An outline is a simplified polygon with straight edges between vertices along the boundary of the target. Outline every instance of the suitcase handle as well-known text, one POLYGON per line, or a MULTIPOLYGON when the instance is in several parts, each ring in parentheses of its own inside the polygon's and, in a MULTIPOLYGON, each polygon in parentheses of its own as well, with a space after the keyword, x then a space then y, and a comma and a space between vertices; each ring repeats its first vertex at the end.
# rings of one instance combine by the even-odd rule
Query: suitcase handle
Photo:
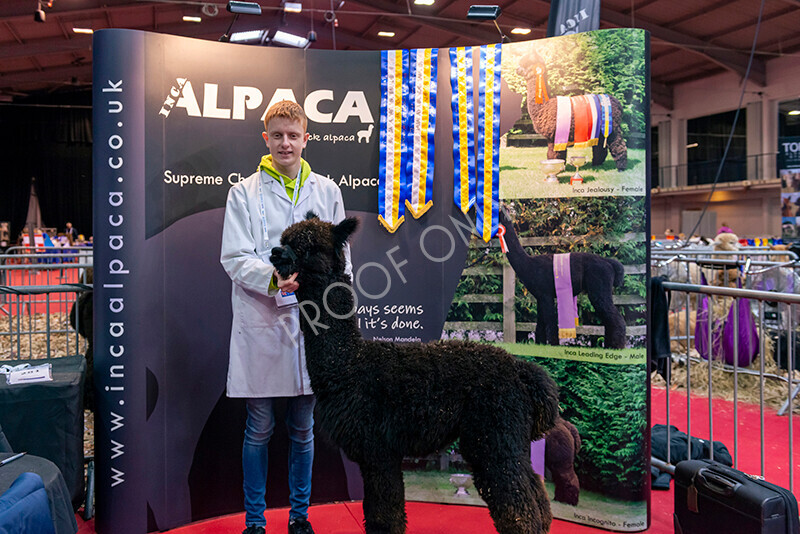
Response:
POLYGON ((696 483, 705 487, 711 491, 721 495, 729 496, 733 495, 737 488, 741 486, 741 483, 727 478, 711 471, 707 469, 701 469, 696 476, 696 483))

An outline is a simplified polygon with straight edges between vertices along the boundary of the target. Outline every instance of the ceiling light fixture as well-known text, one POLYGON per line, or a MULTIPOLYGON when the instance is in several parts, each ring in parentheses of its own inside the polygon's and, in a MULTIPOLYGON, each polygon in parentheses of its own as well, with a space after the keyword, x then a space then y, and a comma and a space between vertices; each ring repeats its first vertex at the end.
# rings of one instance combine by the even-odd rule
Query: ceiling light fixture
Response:
POLYGON ((288 13, 302 13, 302 2, 284 2, 284 11, 288 13))
POLYGON ((256 2, 251 2, 230 0, 226 7, 227 11, 236 14, 240 14, 261 15, 261 6, 256 2))
POLYGON ((529 28, 516 27, 512 29, 510 33, 514 34, 523 35, 527 35, 531 33, 531 29, 529 28))
POLYGON ((433 5, 435 0, 415 0, 414 3, 416 5, 423 5, 428 6, 433 5))
POLYGON ((201 17, 193 16, 183 16, 182 19, 185 22, 189 22, 198 23, 202 22, 202 18, 201 17))
POLYGON ((230 33, 233 25, 234 25, 240 14, 244 14, 261 15, 261 6, 255 2, 247 2, 243 1, 229 0, 226 7, 227 11, 234 13, 234 17, 226 31, 218 40, 222 42, 229 42, 231 39, 230 33))
POLYGON ((473 5, 468 8, 467 19, 474 20, 479 20, 483 21, 488 20, 496 20, 501 13, 501 8, 497 5, 473 5))
POLYGON ((73 27, 72 29, 74 33, 81 34, 86 34, 90 35, 93 34, 93 29, 76 27, 73 27))
POLYGON ((41 1, 40 1, 38 2, 37 3, 37 8, 34 13, 34 20, 37 22, 44 23, 46 20, 46 14, 42 8, 41 1))
POLYGON ((485 21, 490 20, 494 23, 501 37, 501 42, 507 41, 508 39, 503 33, 496 20, 501 15, 501 8, 497 5, 473 5, 468 8, 467 19, 470 20, 485 21))
POLYGON ((255 30, 239 32, 235 32, 231 34, 229 42, 243 42, 256 41, 261 40, 264 36, 266 30, 260 29, 262 30, 255 30))
POLYGON ((788 112, 788 115, 793 116, 800 115, 800 110, 796 109, 788 112))
POLYGON ((380 37, 386 37, 388 38, 395 37, 395 32, 391 31, 380 31, 376 34, 380 37))
POLYGON ((309 39, 278 30, 271 39, 271 42, 288 46, 300 48, 304 48, 308 47, 310 43, 309 39))

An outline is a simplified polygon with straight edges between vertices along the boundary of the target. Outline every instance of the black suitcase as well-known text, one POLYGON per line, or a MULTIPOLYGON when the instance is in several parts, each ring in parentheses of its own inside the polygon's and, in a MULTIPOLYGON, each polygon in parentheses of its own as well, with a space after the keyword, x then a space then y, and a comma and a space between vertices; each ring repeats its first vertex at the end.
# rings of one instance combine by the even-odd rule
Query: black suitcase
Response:
POLYGON ((800 534, 797 499, 790 491, 765 481, 747 475, 717 462, 706 460, 688 460, 677 463, 675 472, 674 533, 680 534, 800 534))

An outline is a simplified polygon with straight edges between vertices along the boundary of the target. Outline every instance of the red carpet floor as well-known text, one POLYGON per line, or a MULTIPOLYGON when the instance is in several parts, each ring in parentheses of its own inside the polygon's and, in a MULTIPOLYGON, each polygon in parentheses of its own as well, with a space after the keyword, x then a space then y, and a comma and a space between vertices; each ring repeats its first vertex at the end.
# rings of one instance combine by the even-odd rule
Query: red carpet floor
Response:
MULTIPOLYGON (((486 508, 409 502, 407 506, 409 534, 491 534, 494 530, 486 508)), ((766 473, 767 480, 789 488, 789 420, 768 409, 765 413, 766 473)), ((310 519, 318 534, 363 534, 363 517, 360 501, 313 506, 310 510, 310 519)), ((739 468, 751 473, 760 474, 760 412, 757 406, 739 404, 739 468)), ((668 491, 653 491, 651 499, 651 525, 646 534, 673 534, 672 518, 674 489, 674 483, 668 491)), ((172 534, 238 534, 243 528, 243 514, 234 514, 185 526, 168 532, 172 534)), ((733 402, 714 400, 714 439, 723 441, 733 455, 733 402)), ((692 435, 703 438, 708 438, 708 402, 706 398, 693 396, 691 400, 692 435)), ((682 430, 686 430, 687 399, 684 393, 670 392, 670 422, 682 430)), ((276 509, 267 511, 268 534, 287 534, 288 509, 276 509)), ((652 423, 666 423, 666 390, 653 388, 652 393, 652 423)), ((559 520, 554 520, 551 534, 596 534, 600 529, 559 520)), ((800 418, 793 417, 793 431, 795 452, 792 459, 794 474, 794 489, 797 496, 800 479, 800 418)), ((83 522, 79 519, 79 534, 90 534, 94 532, 94 521, 83 522)))

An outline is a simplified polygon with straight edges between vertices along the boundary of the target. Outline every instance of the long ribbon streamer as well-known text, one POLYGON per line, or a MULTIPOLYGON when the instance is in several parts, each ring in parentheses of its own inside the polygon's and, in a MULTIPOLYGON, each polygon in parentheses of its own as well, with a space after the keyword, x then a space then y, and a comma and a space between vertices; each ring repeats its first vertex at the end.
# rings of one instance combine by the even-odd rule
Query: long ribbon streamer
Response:
POLYGON ((602 130, 601 126, 602 110, 600 104, 599 96, 595 94, 586 95, 590 98, 592 108, 593 121, 592 138, 592 146, 597 145, 602 130))
POLYGON ((411 107, 408 114, 411 123, 407 131, 406 184, 406 206, 414 218, 419 218, 432 206, 434 159, 434 136, 436 116, 436 88, 438 51, 434 49, 410 50, 409 99, 411 107))
POLYGON ((475 179, 475 152, 474 127, 472 57, 471 50, 465 47, 450 48, 450 73, 452 93, 451 103, 453 120, 454 192, 454 202, 463 213, 467 213, 476 200, 475 179))
POLYGON ((571 97, 571 102, 574 128, 573 140, 575 148, 583 148, 592 146, 590 141, 593 127, 590 100, 584 95, 580 95, 571 97))
POLYGON ((382 89, 381 104, 380 158, 379 167, 379 222, 391 233, 395 232, 404 220, 403 183, 403 118, 406 114, 404 108, 404 96, 407 92, 404 76, 408 69, 403 67, 408 61, 408 50, 381 51, 381 85, 382 89))
POLYGON ((559 340, 576 338, 576 328, 578 324, 577 305, 577 297, 574 296, 571 279, 570 258, 570 254, 553 254, 553 264, 554 284, 556 292, 556 298, 558 322, 558 334, 559 340))
POLYGON ((481 46, 480 65, 479 109, 478 136, 476 162, 476 229, 486 243, 496 234, 498 228, 499 202, 499 160, 501 75, 502 46, 498 44, 481 46))
POLYGON ((556 110, 556 126, 554 140, 554 151, 559 152, 565 150, 569 145, 569 136, 570 130, 572 109, 569 97, 561 96, 556 96, 557 105, 556 110))
POLYGON ((604 138, 603 145, 605 147, 607 143, 607 139, 611 132, 613 127, 611 101, 608 95, 603 94, 599 96, 602 111, 601 126, 601 132, 604 138))

